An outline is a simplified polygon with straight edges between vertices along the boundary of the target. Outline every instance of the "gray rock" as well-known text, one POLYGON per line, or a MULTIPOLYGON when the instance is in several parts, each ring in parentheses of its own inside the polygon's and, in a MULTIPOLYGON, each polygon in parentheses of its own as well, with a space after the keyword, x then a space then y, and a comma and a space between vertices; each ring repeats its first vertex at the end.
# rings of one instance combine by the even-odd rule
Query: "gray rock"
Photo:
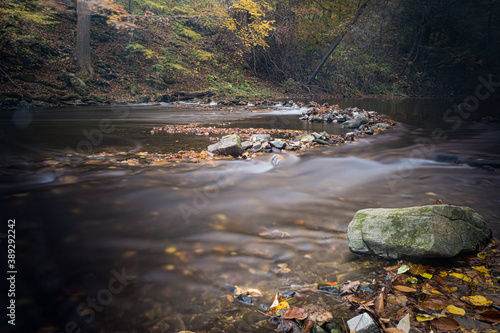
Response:
POLYGON ((273 140, 275 141, 270 141, 271 146, 272 146, 279 149, 284 149, 286 145, 286 142, 285 141, 277 140, 273 140))
POLYGON ((263 142, 270 141, 270 134, 255 134, 251 136, 250 141, 255 142, 263 142))
POLYGON ((256 150, 261 149, 262 145, 261 142, 257 141, 258 142, 253 143, 253 149, 256 150))
POLYGON ((209 146, 207 150, 211 153, 222 155, 226 155, 239 156, 243 153, 243 149, 241 144, 241 140, 239 136, 234 134, 222 137, 220 141, 216 143, 209 146))
POLYGON ((362 123, 360 119, 355 119, 353 120, 349 120, 342 123, 341 127, 343 128, 347 128, 351 129, 358 128, 362 123))
POLYGON ((369 314, 365 312, 365 313, 362 314, 352 318, 346 322, 351 332, 362 333, 380 333, 380 331, 378 327, 373 320, 369 314))
POLYGON ((241 143, 242 149, 245 150, 246 150, 253 147, 253 143, 250 141, 245 141, 241 143))
POLYGON ((294 140, 294 141, 307 142, 311 142, 315 140, 315 137, 313 135, 309 134, 304 134, 306 135, 301 135, 296 137, 294 140))
POLYGON ((371 130, 380 129, 387 129, 391 128, 391 125, 384 123, 378 123, 370 127, 371 130))
POLYGON ((478 247, 491 239, 492 233, 482 217, 471 208, 449 205, 429 205, 427 206, 411 207, 399 209, 365 209, 357 212, 348 227, 348 237, 350 250, 355 253, 381 256, 387 258, 396 259, 405 257, 418 258, 430 257, 435 258, 446 258, 453 257, 462 252, 478 251, 478 247))

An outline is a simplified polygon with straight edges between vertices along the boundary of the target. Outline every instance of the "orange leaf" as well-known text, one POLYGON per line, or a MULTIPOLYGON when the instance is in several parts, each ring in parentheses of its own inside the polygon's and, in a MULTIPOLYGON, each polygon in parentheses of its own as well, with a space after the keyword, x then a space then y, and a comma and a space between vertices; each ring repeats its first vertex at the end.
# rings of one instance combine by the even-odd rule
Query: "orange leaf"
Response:
POLYGON ((410 287, 399 285, 393 285, 393 288, 399 291, 406 292, 416 292, 417 290, 417 289, 410 287))
POLYGON ((384 311, 384 289, 383 287, 378 297, 377 298, 375 305, 375 309, 377 313, 380 313, 384 311))

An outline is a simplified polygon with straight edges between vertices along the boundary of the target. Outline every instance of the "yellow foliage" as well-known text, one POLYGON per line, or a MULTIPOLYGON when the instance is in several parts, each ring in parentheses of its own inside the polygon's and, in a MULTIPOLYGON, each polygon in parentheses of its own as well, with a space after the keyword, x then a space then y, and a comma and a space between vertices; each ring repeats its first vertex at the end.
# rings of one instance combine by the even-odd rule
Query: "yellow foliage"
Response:
POLYGON ((270 11, 271 7, 267 2, 263 1, 258 3, 252 0, 239 0, 230 8, 235 13, 242 13, 247 16, 248 20, 241 22, 230 16, 226 21, 226 28, 234 33, 241 43, 244 52, 248 52, 258 46, 266 49, 268 46, 265 39, 273 29, 274 20, 270 20, 266 19, 266 11, 270 11))

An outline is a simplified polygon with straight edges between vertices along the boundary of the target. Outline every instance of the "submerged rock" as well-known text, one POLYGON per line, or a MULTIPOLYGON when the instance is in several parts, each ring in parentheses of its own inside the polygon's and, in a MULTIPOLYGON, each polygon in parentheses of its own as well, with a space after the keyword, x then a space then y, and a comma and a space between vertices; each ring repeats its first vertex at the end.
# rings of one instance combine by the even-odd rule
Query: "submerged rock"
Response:
POLYGON ((241 144, 241 140, 239 136, 234 134, 222 137, 220 141, 216 143, 209 146, 207 150, 211 153, 222 155, 240 156, 244 152, 241 144))
POLYGON ((453 257, 462 252, 468 252, 478 250, 480 244, 484 244, 490 240, 492 233, 482 217, 471 208, 449 205, 430 205, 428 206, 413 207, 398 209, 365 209, 357 212, 348 227, 348 237, 350 250, 355 253, 374 255, 394 259, 405 257, 411 257, 416 258, 425 257, 442 258, 453 257))

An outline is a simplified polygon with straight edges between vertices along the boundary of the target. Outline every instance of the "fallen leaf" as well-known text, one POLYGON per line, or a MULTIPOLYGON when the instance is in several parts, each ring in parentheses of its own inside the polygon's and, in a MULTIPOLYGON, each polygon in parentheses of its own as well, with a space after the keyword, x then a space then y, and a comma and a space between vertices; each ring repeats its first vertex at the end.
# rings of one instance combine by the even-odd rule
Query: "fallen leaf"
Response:
POLYGON ((426 271, 425 267, 421 264, 412 264, 410 270, 413 275, 420 275, 426 273, 426 271))
POLYGON ((452 330, 454 331, 459 330, 460 327, 458 323, 455 319, 447 317, 442 317, 432 321, 432 325, 441 330, 452 330))
POLYGON ((270 315, 278 316, 282 316, 285 313, 290 309, 290 305, 285 301, 281 302, 276 306, 272 307, 271 307, 267 314, 270 315))
POLYGON ((417 321, 421 322, 426 321, 430 321, 436 318, 436 317, 431 315, 425 314, 417 314, 416 317, 417 321))
POLYGON ((408 302, 408 298, 407 297, 403 295, 399 296, 392 295, 388 295, 386 299, 388 303, 401 307, 405 306, 408 302))
POLYGON ((425 273, 420 274, 421 276, 428 279, 432 279, 433 276, 431 274, 425 273))
POLYGON ((445 299, 430 296, 420 303, 418 304, 421 306, 431 309, 435 310, 439 310, 443 309, 447 307, 448 303, 445 299))
POLYGON ((441 292, 435 288, 430 285, 431 284, 426 283, 423 287, 422 285, 421 291, 426 294, 429 295, 437 294, 437 295, 441 294, 441 292))
POLYGON ((407 333, 410 331, 410 315, 408 314, 406 314, 399 322, 397 326, 397 329, 407 333))
POLYGON ((448 305, 446 308, 446 309, 449 313, 457 315, 464 316, 466 312, 465 311, 464 309, 457 307, 453 305, 448 305))
POLYGON ((401 285, 393 285, 393 288, 399 291, 406 292, 415 292, 418 290, 414 288, 401 285))
POLYGON ((454 272, 449 274, 451 276, 453 276, 457 278, 467 282, 471 282, 471 279, 467 276, 461 273, 458 273, 454 272))
POLYGON ((294 319, 303 320, 307 318, 309 316, 308 315, 303 308, 291 307, 283 316, 284 319, 294 319))
POLYGON ((473 269, 480 273, 485 274, 489 274, 489 269, 484 266, 472 266, 473 269))
POLYGON ((487 252, 484 251, 479 253, 478 252, 477 257, 479 257, 479 258, 484 260, 487 256, 487 252))
POLYGON ((384 311, 384 289, 383 287, 381 291, 379 294, 375 303, 375 309, 377 313, 380 313, 384 311))
POLYGON ((409 266, 405 264, 406 265, 402 265, 401 268, 400 266, 397 272, 397 274, 402 274, 410 270, 410 267, 409 266))
POLYGON ((478 317, 479 320, 495 323, 500 323, 500 312, 496 310, 492 309, 490 310, 488 310, 480 314, 478 317))
POLYGON ((340 289, 340 295, 348 294, 356 292, 360 284, 360 282, 358 281, 352 281, 354 282, 349 281, 347 282, 342 284, 341 288, 340 289))
POLYGON ((476 295, 474 296, 464 296, 460 298, 463 301, 471 305, 478 306, 488 306, 493 302, 480 295, 476 295))
POLYGON ((384 329, 385 333, 408 333, 404 331, 396 328, 386 328, 384 329))

